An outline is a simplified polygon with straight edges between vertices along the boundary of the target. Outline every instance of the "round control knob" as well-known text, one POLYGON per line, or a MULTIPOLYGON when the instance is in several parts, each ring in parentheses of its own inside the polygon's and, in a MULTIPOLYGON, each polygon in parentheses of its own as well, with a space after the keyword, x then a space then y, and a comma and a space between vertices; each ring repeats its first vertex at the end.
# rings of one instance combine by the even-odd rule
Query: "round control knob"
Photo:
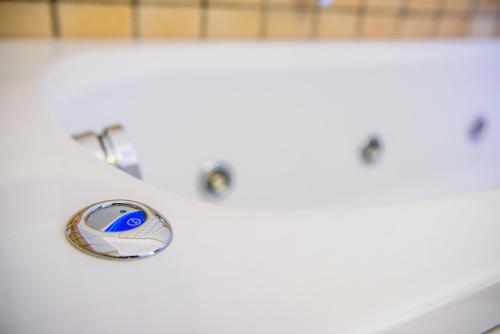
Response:
POLYGON ((120 259, 140 258, 154 255, 167 247, 172 239, 172 230, 170 225, 162 215, 147 205, 138 202, 126 200, 111 200, 93 204, 81 210, 70 219, 66 228, 66 236, 70 243, 78 249, 89 254, 101 257, 120 259))

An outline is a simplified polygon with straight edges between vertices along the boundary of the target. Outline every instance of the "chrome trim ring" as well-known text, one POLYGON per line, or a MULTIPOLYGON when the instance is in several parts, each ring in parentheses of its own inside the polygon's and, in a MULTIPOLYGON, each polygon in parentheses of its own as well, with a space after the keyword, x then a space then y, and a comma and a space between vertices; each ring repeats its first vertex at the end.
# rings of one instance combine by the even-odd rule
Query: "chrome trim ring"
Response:
POLYGON ((71 244, 79 250, 91 255, 105 258, 118 259, 127 259, 148 257, 162 251, 171 243, 173 235, 171 227, 167 220, 157 211, 143 203, 127 200, 118 199, 95 203, 77 212, 69 221, 66 227, 66 237, 71 244))

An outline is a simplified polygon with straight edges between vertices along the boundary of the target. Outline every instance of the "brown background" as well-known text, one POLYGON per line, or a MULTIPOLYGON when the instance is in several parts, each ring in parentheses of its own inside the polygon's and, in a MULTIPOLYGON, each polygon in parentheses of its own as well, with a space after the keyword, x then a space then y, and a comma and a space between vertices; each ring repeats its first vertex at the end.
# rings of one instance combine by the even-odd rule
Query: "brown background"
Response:
POLYGON ((27 37, 92 38, 151 38, 174 39, 237 39, 387 39, 440 38, 464 37, 475 38, 500 36, 500 0, 336 0, 333 6, 321 9, 313 0, 0 0, 0 38, 27 37))

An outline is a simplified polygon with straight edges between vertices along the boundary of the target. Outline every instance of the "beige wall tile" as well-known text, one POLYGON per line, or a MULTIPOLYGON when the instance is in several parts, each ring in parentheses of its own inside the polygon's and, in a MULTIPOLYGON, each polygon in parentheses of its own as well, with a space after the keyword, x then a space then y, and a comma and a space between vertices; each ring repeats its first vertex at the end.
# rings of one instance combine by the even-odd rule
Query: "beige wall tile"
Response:
POLYGON ((431 10, 431 11, 435 10, 439 8, 440 2, 442 0, 407 0, 407 8, 411 10, 431 10))
POLYGON ((371 39, 385 39, 394 37, 396 23, 397 21, 395 15, 367 15, 364 19, 362 26, 362 38, 371 39))
POLYGON ((446 17, 441 18, 438 27, 438 35, 442 37, 461 37, 465 35, 467 30, 468 23, 465 19, 452 16, 446 17))
POLYGON ((401 4, 401 0, 366 0, 366 7, 369 9, 380 9, 396 11, 399 10, 401 4))
MULTIPOLYGON (((186 5, 199 4, 201 0, 139 0, 140 4, 149 4, 147 5, 156 4, 172 4, 172 3, 177 5, 178 4, 186 5)), ((128 1, 130 4, 130 0, 125 0, 128 1)))
POLYGON ((478 0, 477 7, 480 10, 488 10, 486 11, 493 10, 500 10, 500 0, 478 0))
POLYGON ((353 14, 339 13, 325 11, 319 14, 318 31, 318 38, 354 38, 356 34, 357 15, 353 14))
MULTIPOLYGON (((100 2, 108 4, 129 4, 132 2, 129 0, 100 0, 100 2)), ((73 2, 80 3, 91 2, 93 1, 87 0, 57 0, 60 2, 73 2)), ((143 0, 141 0, 142 3, 143 0)))
POLYGON ((282 5, 288 5, 292 7, 296 7, 301 8, 299 7, 315 6, 317 1, 313 0, 268 0, 269 5, 273 5, 277 4, 282 5))
POLYGON ((497 30, 497 26, 500 27, 500 21, 493 15, 479 15, 472 18, 469 23, 469 32, 470 36, 475 37, 494 37, 497 30))
POLYGON ((0 2, 0 37, 51 37, 51 20, 48 2, 44 1, 42 2, 0 2))
POLYGON ((271 11, 268 13, 267 28, 267 37, 271 39, 307 39, 311 30, 311 14, 303 11, 271 11))
POLYGON ((253 5, 260 6, 263 2, 263 0, 210 0, 210 4, 236 4, 253 5))
POLYGON ((64 37, 131 37, 131 8, 129 4, 104 4, 88 3, 66 2, 61 2, 59 6, 59 11, 61 34, 64 37))
POLYGON ((434 25, 435 23, 432 17, 422 17, 419 16, 415 17, 407 17, 400 20, 400 36, 404 38, 425 38, 430 37, 433 31, 434 25))
POLYGON ((362 3, 363 0, 335 0, 334 3, 333 7, 337 6, 338 7, 342 6, 343 7, 359 7, 362 3))
POLYGON ((197 7, 190 7, 184 8, 178 7, 156 6, 148 6, 144 5, 139 8, 139 33, 141 37, 150 38, 160 38, 193 39, 199 37, 200 27, 200 9, 197 7))
POLYGON ((240 9, 232 9, 212 8, 208 10, 207 29, 207 38, 226 39, 253 38, 257 38, 259 33, 259 25, 260 11, 249 9, 238 10, 240 9))
POLYGON ((444 0, 444 7, 445 11, 465 12, 470 9, 472 5, 474 0, 444 0))
MULTIPOLYGON (((365 4, 369 13, 363 18, 361 36, 365 38, 424 38, 430 36, 435 27, 441 37, 457 37, 464 36, 479 37, 500 36, 500 20, 496 14, 500 9, 500 0, 335 0, 333 6, 318 11, 318 38, 356 38, 358 23, 357 8, 365 4), (418 11, 427 11, 429 15, 441 8, 442 4, 446 12, 436 25, 432 17, 418 11), (452 13, 466 13, 476 1, 479 14, 470 18, 470 22, 463 16, 452 13), (411 13, 408 17, 398 18, 396 14, 401 4, 406 4, 411 13), (383 9, 385 12, 374 12, 370 14, 370 9, 383 9), (386 11, 393 11, 394 15, 386 11)), ((316 0, 208 0, 214 6, 207 10, 207 37, 215 39, 255 39, 259 37, 261 14, 259 10, 263 1, 268 1, 270 9, 267 14, 266 37, 272 39, 308 39, 312 28, 313 9, 316 5, 316 0)), ((84 1, 80 0, 59 0, 59 14, 62 37, 132 37, 132 11, 129 0, 84 1)), ((140 0, 138 11, 138 30, 141 37, 162 38, 199 39, 201 17, 200 0, 140 0)), ((0 0, 0 37, 50 37, 52 32, 51 14, 48 0, 14 0, 4 1, 0 0)))

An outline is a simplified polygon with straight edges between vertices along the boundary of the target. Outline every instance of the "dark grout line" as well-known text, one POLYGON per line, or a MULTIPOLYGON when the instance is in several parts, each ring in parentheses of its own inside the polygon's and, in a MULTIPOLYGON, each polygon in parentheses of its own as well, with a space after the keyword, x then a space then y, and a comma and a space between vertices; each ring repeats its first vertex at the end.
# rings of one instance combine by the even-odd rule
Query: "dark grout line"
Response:
POLYGON ((397 19, 394 29, 393 34, 394 39, 398 39, 402 37, 403 25, 403 21, 407 19, 409 16, 409 12, 407 0, 401 0, 400 2, 400 6, 398 10, 396 15, 397 19))
MULTIPOLYGON (((209 0, 193 1, 174 0, 170 1, 156 0, 152 0, 137 5, 141 7, 172 7, 195 8, 204 7, 203 2, 207 3, 205 7, 210 8, 232 9, 245 10, 262 10, 263 6, 259 4, 238 3, 219 1, 208 4, 209 0)), ((333 11, 337 13, 373 15, 396 15, 393 13, 398 13, 394 8, 386 7, 368 8, 367 4, 367 0, 362 0, 360 5, 356 6, 342 5, 334 5, 329 8, 319 9, 324 12, 333 11)), ((300 6, 287 4, 274 4, 268 3, 268 0, 262 0, 265 5, 266 9, 270 11, 287 11, 298 12, 318 9, 317 5, 300 4, 300 6)), ((92 4, 107 5, 120 5, 133 3, 135 0, 124 0, 120 1, 112 0, 56 0, 57 2, 64 3, 92 4)), ((418 9, 406 10, 406 15, 413 17, 421 16, 424 17, 435 16, 436 10, 418 9)), ((444 5, 447 0, 440 0, 443 15, 463 16, 465 12, 454 10, 444 10, 444 5)), ((38 0, 0 0, 0 2, 26 2, 39 3, 44 1, 38 0)), ((477 14, 485 14, 492 15, 491 11, 482 10, 475 8, 468 11, 477 14)), ((477 0, 472 0, 471 4, 477 4, 477 0)), ((402 4, 407 2, 405 0, 401 0, 402 4)), ((46 0, 51 2, 54 0, 46 0)))
POLYGON ((130 4, 131 8, 131 18, 132 38, 136 39, 140 37, 140 30, 139 23, 140 25, 139 19, 140 21, 139 14, 139 0, 131 0, 130 4))
POLYGON ((366 18, 367 0, 362 0, 357 8, 357 12, 356 15, 357 17, 355 31, 353 38, 357 39, 361 39, 362 38, 365 21, 366 18))
POLYGON ((479 0, 470 0, 469 4, 468 13, 471 15, 476 15, 479 9, 479 0))
POLYGON ((495 15, 498 25, 500 25, 500 10, 491 11, 479 8, 479 0, 470 0, 466 10, 446 10, 446 0, 439 0, 437 7, 431 10, 427 9, 408 9, 408 0, 400 0, 400 7, 396 10, 388 7, 372 8, 368 6, 368 0, 360 0, 359 6, 336 5, 326 8, 322 8, 314 4, 304 3, 299 6, 285 3, 274 3, 270 0, 261 0, 258 4, 244 3, 235 3, 228 0, 151 0, 145 3, 140 0, 44 0, 0 0, 0 3, 9 2, 42 3, 49 3, 51 26, 51 32, 54 38, 61 38, 61 30, 59 4, 64 3, 111 5, 121 5, 126 4, 130 5, 132 14, 131 21, 131 36, 136 39, 141 38, 140 19, 140 7, 198 8, 200 12, 199 31, 199 39, 203 40, 208 37, 209 11, 212 8, 259 11, 258 39, 265 40, 268 36, 268 30, 269 16, 271 12, 287 12, 302 13, 309 16, 308 37, 311 41, 317 39, 319 34, 321 16, 322 12, 334 12, 339 14, 356 15, 354 39, 363 39, 364 32, 367 16, 386 15, 395 16, 396 20, 392 34, 394 39, 401 38, 404 22, 409 18, 432 18, 432 26, 428 37, 439 37, 443 18, 454 17, 465 20, 466 29, 463 36, 470 36, 472 20, 480 15, 495 15))
POLYGON ((209 0, 200 0, 200 25, 199 38, 202 39, 206 39, 208 34, 208 16, 209 0))
POLYGON ((267 32, 268 16, 269 4, 269 0, 261 0, 260 14, 259 17, 259 27, 258 38, 264 41, 267 37, 267 32))
POLYGON ((435 11, 433 16, 434 20, 433 25, 431 32, 431 37, 437 38, 439 36, 439 32, 442 20, 445 10, 446 0, 439 0, 438 8, 435 11))
MULTIPOLYGON (((469 7, 467 11, 468 17, 467 24, 468 22, 468 27, 466 34, 467 36, 471 36, 471 32, 470 25, 471 20, 475 17, 477 17, 478 11, 478 5, 479 0, 470 0, 469 5, 469 7)), ((497 24, 500 24, 500 16, 497 20, 499 21, 497 24)))
POLYGON ((52 36, 55 38, 60 38, 61 34, 59 20, 58 0, 50 0, 49 5, 50 14, 51 22, 51 26, 52 36))

